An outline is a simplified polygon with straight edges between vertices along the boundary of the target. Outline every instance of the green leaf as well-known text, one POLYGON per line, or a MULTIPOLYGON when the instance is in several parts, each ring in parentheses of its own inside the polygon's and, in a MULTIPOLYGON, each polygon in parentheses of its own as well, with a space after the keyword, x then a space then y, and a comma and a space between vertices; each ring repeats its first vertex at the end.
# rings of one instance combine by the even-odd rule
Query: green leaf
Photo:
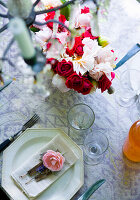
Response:
MULTIPOLYGON (((70 7, 72 6, 69 5, 65 7, 60 10, 60 13, 65 16, 67 20, 69 20, 70 12, 70 7)), ((62 0, 61 1, 63 4, 68 1, 65 0, 62 0)))
POLYGON ((41 30, 33 26, 29 28, 31 29, 30 30, 34 32, 39 32, 41 30))

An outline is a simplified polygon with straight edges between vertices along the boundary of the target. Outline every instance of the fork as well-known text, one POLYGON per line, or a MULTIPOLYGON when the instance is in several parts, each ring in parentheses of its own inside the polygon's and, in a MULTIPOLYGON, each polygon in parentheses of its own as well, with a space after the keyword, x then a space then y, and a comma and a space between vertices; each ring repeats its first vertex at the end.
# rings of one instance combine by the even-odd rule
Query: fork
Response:
POLYGON ((1 152, 13 142, 19 134, 23 132, 28 128, 32 127, 39 119, 39 116, 36 114, 34 114, 31 119, 26 122, 18 132, 6 140, 2 143, 0 145, 0 152, 1 152))

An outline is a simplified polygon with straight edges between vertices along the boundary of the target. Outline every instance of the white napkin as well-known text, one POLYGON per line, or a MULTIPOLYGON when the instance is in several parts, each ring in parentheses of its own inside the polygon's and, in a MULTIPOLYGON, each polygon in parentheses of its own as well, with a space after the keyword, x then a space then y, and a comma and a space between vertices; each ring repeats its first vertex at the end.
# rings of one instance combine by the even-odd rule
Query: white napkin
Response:
POLYGON ((49 143, 42 148, 35 154, 28 159, 24 164, 14 171, 11 175, 12 177, 15 181, 25 193, 28 197, 30 199, 32 199, 36 197, 40 194, 47 188, 63 174, 67 170, 76 162, 78 158, 66 143, 60 135, 58 135, 52 139, 49 143), (34 180, 33 180, 28 184, 24 184, 27 183, 31 178, 31 177, 27 175, 23 178, 19 177, 27 173, 27 171, 34 167, 36 165, 40 162, 40 154, 41 154, 47 151, 48 150, 59 151, 65 157, 65 161, 62 170, 53 174, 48 175, 46 178, 38 182, 37 182, 34 180))

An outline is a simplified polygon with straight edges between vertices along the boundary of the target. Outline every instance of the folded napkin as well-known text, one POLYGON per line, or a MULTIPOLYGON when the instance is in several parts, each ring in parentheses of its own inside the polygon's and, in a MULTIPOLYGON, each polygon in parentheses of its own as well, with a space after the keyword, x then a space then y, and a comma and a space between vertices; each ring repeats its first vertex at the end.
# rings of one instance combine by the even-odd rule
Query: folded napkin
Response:
POLYGON ((11 175, 12 177, 20 188, 23 190, 29 199, 32 199, 38 196, 39 195, 53 183, 76 162, 78 158, 77 157, 67 144, 60 135, 57 135, 46 145, 42 147, 39 151, 29 158, 24 164, 14 171, 11 175), (47 150, 51 150, 60 152, 65 158, 65 161, 62 169, 58 172, 54 172, 46 176, 46 178, 38 182, 37 182, 33 179, 30 183, 26 184, 28 182, 32 179, 32 177, 28 175, 22 178, 21 176, 25 174, 27 174, 28 171, 39 163, 40 163, 40 159, 42 154, 46 152, 47 150))

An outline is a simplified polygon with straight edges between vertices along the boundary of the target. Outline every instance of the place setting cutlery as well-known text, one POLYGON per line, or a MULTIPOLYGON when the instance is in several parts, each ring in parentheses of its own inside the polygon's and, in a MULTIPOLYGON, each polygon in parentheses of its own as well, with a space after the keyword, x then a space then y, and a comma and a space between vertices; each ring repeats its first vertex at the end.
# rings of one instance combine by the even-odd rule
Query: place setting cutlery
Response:
POLYGON ((99 180, 95 183, 90 186, 90 188, 85 191, 77 200, 88 200, 91 196, 101 185, 105 183, 106 180, 104 179, 100 179, 102 180, 99 180))
POLYGON ((12 136, 10 137, 0 144, 0 152, 1 152, 13 142, 17 137, 18 135, 19 137, 19 134, 23 132, 28 128, 30 128, 37 123, 37 121, 41 118, 36 114, 34 114, 22 127, 19 131, 12 136))
MULTIPOLYGON (((1 152, 13 142, 17 137, 18 135, 19 137, 19 134, 23 132, 28 128, 30 128, 37 123, 40 118, 39 117, 37 114, 34 114, 22 127, 19 131, 9 138, 5 140, 5 141, 0 144, 0 152, 1 152)), ((2 199, 0 200, 10 200, 10 198, 2 186, 0 184, 0 191, 1 197, 2 199)))

